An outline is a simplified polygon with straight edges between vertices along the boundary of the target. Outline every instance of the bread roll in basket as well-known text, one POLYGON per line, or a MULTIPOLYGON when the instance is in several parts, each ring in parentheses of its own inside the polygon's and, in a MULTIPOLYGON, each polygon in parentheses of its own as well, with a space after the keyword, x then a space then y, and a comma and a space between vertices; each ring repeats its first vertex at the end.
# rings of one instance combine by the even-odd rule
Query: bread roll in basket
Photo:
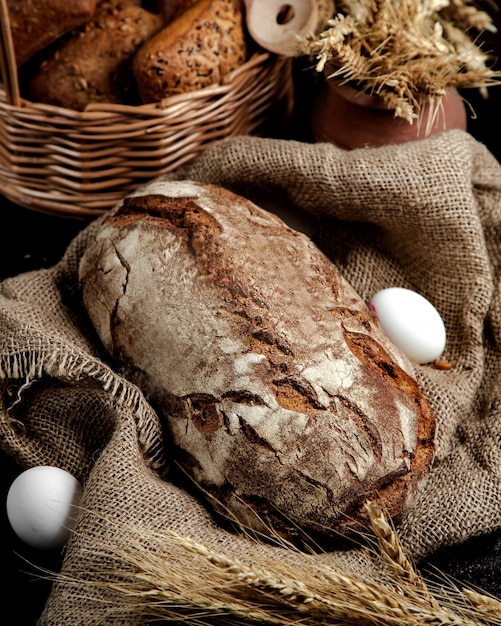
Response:
POLYGON ((120 199, 143 183, 163 173, 171 171, 192 160, 208 146, 226 137, 247 134, 265 135, 271 133, 290 116, 294 99, 291 60, 265 51, 256 45, 251 47, 246 62, 226 75, 216 84, 184 94, 178 94, 157 102, 135 106, 101 103, 89 105, 85 110, 79 111, 27 99, 20 87, 20 77, 30 69, 29 63, 18 71, 15 55, 7 0, 0 0, 0 24, 3 33, 0 49, 0 69, 3 83, 0 87, 0 193, 19 205, 61 216, 87 219, 95 217, 112 208, 120 199))

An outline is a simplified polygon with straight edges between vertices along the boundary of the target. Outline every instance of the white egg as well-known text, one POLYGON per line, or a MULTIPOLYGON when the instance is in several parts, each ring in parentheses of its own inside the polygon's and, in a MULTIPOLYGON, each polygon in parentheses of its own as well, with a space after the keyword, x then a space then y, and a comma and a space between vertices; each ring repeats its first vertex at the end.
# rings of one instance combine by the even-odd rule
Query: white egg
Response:
POLYGON ((37 466, 22 472, 13 482, 7 494, 6 506, 8 519, 16 535, 27 544, 33 547, 46 550, 58 549, 64 546, 69 537, 76 513, 76 507, 80 501, 83 488, 76 478, 66 471, 56 467, 48 466, 37 466))
POLYGON ((419 364, 423 364, 433 362, 441 356, 446 344, 446 330, 442 319, 436 308, 423 296, 411 290, 402 288, 388 288, 380 291, 372 297, 370 304, 376 315, 382 329, 392 342, 411 360, 419 364))

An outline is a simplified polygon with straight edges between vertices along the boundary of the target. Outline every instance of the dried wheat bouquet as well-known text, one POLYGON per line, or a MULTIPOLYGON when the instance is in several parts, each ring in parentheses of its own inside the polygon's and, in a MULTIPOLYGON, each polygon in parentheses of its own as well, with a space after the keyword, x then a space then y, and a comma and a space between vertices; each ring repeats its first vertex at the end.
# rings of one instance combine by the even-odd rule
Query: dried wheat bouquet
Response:
POLYGON ((316 59, 316 71, 325 72, 326 77, 352 83, 363 91, 382 97, 388 108, 411 123, 418 117, 421 103, 427 100, 437 104, 448 88, 479 88, 485 91, 488 86, 499 83, 501 72, 492 69, 492 59, 478 42, 479 35, 484 31, 497 32, 489 14, 481 10, 468 0, 337 0, 334 16, 327 21, 325 30, 302 37, 300 46, 303 54, 316 59))

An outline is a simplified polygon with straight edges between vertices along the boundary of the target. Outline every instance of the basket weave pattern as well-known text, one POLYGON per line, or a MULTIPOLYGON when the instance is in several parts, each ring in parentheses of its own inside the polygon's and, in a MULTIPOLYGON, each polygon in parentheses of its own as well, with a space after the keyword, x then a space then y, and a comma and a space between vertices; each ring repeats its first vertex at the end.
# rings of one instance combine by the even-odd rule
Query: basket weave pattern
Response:
POLYGON ((2 27, 1 66, 3 84, 0 90, 0 193, 16 203, 29 208, 70 217, 91 218, 113 207, 118 200, 147 180, 173 170, 195 158, 204 149, 222 138, 245 134, 264 134, 271 120, 278 115, 289 115, 292 104, 292 84, 290 60, 267 53, 256 52, 246 63, 225 77, 223 83, 186 94, 173 96, 159 103, 138 106, 93 104, 82 112, 20 99, 12 45, 9 41, 8 16, 5 0, 0 0, 2 27))

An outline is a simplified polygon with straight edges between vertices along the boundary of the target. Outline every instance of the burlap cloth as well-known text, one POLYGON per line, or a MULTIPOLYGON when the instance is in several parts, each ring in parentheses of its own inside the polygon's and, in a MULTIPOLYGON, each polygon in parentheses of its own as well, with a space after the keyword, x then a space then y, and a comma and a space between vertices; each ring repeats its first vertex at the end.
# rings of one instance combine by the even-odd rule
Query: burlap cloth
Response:
MULTIPOLYGON (((326 144, 313 145, 289 140, 244 137, 226 140, 202 154, 195 163, 172 176, 216 183, 300 219, 364 299, 386 286, 400 286, 416 290, 434 303, 445 321, 448 335, 445 357, 453 366, 448 372, 426 365, 415 369, 421 387, 436 412, 438 423, 436 459, 432 473, 413 509, 397 528, 409 554, 418 561, 437 549, 501 527, 501 302, 500 279, 501 245, 501 167, 485 146, 463 131, 450 131, 437 137, 403 145, 346 152, 326 144), (303 212, 312 218, 302 220, 303 212)), ((7 279, 0 286, 1 447, 23 467, 44 464, 61 466, 76 475, 86 487, 75 533, 67 547, 62 569, 64 576, 91 579, 105 568, 106 551, 96 554, 96 546, 106 545, 110 555, 121 542, 120 524, 133 523, 148 529, 170 528, 232 555, 250 559, 255 550, 280 558, 295 558, 299 567, 317 557, 356 568, 367 559, 359 550, 337 551, 319 557, 290 555, 279 547, 257 546, 220 526, 198 499, 170 483, 161 424, 139 390, 113 370, 101 349, 83 311, 77 277, 79 258, 99 224, 99 218, 81 231, 57 266, 7 279)), ((54 587, 39 624, 45 625, 122 623, 113 609, 101 602, 101 590, 60 580, 54 587)), ((123 623, 135 624, 137 619, 129 615, 123 623)))

